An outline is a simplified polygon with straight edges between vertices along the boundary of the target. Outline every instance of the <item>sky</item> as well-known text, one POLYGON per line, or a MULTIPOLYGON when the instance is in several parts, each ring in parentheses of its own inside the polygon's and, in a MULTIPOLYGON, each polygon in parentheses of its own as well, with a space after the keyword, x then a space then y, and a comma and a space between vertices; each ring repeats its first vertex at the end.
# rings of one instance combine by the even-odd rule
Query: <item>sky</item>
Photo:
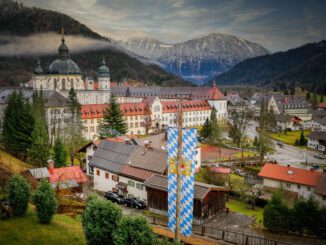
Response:
POLYGON ((37 0, 18 0, 28 6, 33 6, 62 12, 78 20, 100 34, 118 40, 147 36, 156 38, 167 43, 173 43, 185 41, 197 36, 213 32, 235 35, 260 44, 273 52, 286 50, 297 47, 306 43, 326 39, 326 0, 203 0, 55 0, 51 1, 37 0))

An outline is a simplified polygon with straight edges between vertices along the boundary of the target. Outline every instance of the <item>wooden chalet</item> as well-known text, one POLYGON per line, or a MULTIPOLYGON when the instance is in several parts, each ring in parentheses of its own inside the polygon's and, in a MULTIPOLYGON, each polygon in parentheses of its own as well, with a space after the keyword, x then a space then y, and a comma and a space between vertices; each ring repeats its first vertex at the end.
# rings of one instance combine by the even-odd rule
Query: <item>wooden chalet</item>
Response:
MULTIPOLYGON (((196 224, 203 224, 207 219, 211 218, 216 215, 225 211, 226 195, 230 188, 226 187, 223 187, 206 184, 198 182, 195 182, 194 195, 194 199, 193 222, 196 224)), ((147 192, 147 201, 148 207, 151 212, 167 216, 168 210, 168 192, 167 194, 168 183, 167 176, 161 175, 153 175, 151 178, 144 182, 147 192)))

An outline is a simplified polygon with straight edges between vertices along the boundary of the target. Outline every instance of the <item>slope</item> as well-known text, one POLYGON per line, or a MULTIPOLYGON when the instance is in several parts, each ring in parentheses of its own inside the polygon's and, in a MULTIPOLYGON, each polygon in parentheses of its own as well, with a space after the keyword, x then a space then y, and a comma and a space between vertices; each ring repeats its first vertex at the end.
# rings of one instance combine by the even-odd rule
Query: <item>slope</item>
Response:
POLYGON ((313 91, 317 91, 321 93, 326 93, 326 41, 321 41, 317 43, 310 43, 297 48, 282 52, 275 53, 271 55, 266 55, 245 60, 235 66, 230 70, 214 78, 221 84, 236 85, 262 85, 282 89, 289 88, 295 86, 300 86, 313 91))

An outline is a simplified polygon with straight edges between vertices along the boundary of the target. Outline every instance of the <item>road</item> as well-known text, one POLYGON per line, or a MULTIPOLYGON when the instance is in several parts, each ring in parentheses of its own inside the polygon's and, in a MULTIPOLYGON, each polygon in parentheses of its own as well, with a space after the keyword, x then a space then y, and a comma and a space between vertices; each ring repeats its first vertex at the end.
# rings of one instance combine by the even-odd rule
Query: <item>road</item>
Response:
MULTIPOLYGON (((287 165, 289 164, 293 166, 304 168, 310 168, 310 164, 326 165, 326 159, 318 159, 314 157, 318 152, 310 150, 302 149, 289 145, 285 144, 281 147, 277 145, 275 140, 273 140, 275 152, 267 156, 267 159, 276 160, 280 164, 287 165), (304 165, 305 161, 309 165, 304 165)), ((258 132, 256 131, 256 127, 258 127, 258 122, 254 121, 250 121, 247 126, 246 133, 249 138, 253 139, 258 136, 258 132)))

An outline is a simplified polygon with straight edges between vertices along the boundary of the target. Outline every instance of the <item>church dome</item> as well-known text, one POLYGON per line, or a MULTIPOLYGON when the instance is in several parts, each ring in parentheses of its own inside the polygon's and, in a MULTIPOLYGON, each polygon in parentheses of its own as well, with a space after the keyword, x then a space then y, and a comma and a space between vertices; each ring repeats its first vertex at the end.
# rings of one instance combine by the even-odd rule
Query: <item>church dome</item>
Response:
POLYGON ((99 67, 98 72, 98 76, 101 77, 109 77, 110 75, 110 73, 109 75, 110 71, 108 67, 106 66, 105 61, 103 56, 103 58, 102 65, 99 67))
POLYGON ((81 74, 81 71, 79 67, 74 61, 69 58, 69 49, 65 43, 65 40, 63 30, 62 33, 62 42, 58 49, 59 54, 59 58, 52 62, 48 69, 48 74, 81 74))
POLYGON ((57 59, 51 63, 50 67, 49 65, 48 73, 51 74, 81 74, 81 71, 78 65, 72 60, 68 58, 64 59, 57 59))

